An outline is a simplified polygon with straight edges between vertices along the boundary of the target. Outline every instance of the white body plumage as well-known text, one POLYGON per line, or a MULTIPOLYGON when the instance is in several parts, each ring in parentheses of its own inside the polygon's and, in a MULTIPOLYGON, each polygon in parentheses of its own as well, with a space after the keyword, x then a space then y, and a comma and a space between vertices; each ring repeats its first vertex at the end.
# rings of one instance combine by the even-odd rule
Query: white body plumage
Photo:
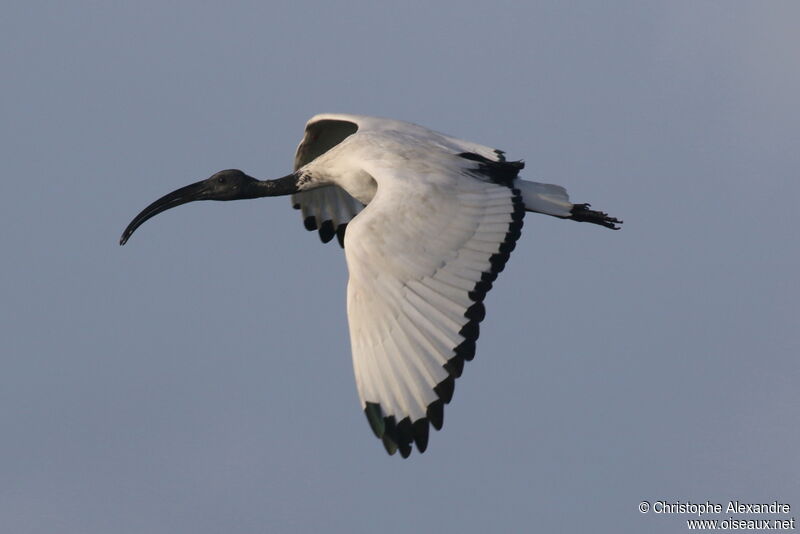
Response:
POLYGON ((302 209, 307 229, 319 229, 324 242, 337 232, 344 247, 349 271, 348 312, 354 371, 361 404, 373 429, 391 454, 399 448, 404 457, 410 453, 412 440, 422 452, 427 444, 429 423, 440 429, 443 415, 442 408, 452 398, 454 379, 460 376, 465 361, 473 358, 479 323, 484 314, 482 300, 508 258, 521 229, 524 211, 533 211, 558 217, 597 222, 612 227, 615 221, 582 205, 573 205, 562 186, 524 181, 516 177, 522 162, 507 162, 501 151, 451 137, 402 121, 343 114, 322 114, 309 121, 295 161, 296 172, 303 177, 302 192, 293 195, 294 206, 302 209))

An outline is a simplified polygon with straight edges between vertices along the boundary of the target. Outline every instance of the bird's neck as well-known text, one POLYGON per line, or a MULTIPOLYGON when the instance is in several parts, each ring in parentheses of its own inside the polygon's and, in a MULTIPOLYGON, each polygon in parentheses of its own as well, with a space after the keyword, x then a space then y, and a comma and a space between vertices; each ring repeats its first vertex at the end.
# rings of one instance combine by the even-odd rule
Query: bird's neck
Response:
POLYGON ((299 177, 294 173, 281 178, 270 180, 256 180, 243 190, 241 199, 291 195, 300 191, 299 184, 299 177))

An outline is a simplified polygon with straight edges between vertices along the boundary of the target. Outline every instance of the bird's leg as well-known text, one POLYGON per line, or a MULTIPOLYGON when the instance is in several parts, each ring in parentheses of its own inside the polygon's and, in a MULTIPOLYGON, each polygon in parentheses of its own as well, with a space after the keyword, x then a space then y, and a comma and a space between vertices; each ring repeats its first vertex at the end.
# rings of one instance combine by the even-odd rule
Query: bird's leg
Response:
POLYGON ((574 204, 571 209, 569 218, 576 221, 583 222, 587 222, 600 225, 612 229, 617 230, 621 228, 618 225, 623 223, 623 221, 609 215, 604 212, 590 209, 590 204, 586 203, 581 204, 574 204))

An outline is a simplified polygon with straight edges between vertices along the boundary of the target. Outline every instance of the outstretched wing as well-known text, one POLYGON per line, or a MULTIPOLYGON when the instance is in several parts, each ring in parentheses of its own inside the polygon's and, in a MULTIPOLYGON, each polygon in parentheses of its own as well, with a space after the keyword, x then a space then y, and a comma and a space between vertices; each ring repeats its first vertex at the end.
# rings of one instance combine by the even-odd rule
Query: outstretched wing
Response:
MULTIPOLYGON (((461 375, 465 361, 473 359, 480 322, 485 314, 483 299, 508 259, 520 234, 525 209, 518 191, 509 185, 500 185, 478 175, 488 168, 461 171, 454 165, 433 175, 409 177, 395 176, 393 169, 367 168, 379 184, 376 196, 350 225, 345 238, 345 251, 349 270, 348 313, 355 375, 360 401, 372 429, 391 455, 398 449, 404 458, 410 454, 412 441, 422 453, 427 445, 430 424, 438 430, 443 424, 443 406, 452 399, 455 379, 461 375)), ((521 164, 501 163, 504 169, 515 176, 521 164)), ((468 167, 472 155, 462 154, 458 159, 468 167)))
MULTIPOLYGON (((320 239, 326 244, 336 235, 341 246, 345 245, 343 240, 347 223, 361 211, 364 206, 338 186, 334 185, 295 194, 291 196, 292 206, 301 211, 305 228, 310 231, 319 230, 320 239)), ((303 139, 297 148, 294 164, 295 171, 335 146, 358 130, 358 124, 351 120, 346 120, 333 116, 327 118, 316 116, 307 123, 303 139)))

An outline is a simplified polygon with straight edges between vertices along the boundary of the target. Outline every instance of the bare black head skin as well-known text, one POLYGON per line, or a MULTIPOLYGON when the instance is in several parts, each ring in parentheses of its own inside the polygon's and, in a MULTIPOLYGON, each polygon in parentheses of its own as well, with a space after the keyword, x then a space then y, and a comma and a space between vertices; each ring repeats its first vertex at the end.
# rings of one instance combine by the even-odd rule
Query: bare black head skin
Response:
POLYGON ((228 200, 249 199, 270 196, 279 196, 292 194, 298 191, 298 178, 294 173, 275 180, 258 180, 237 169, 219 171, 209 178, 181 188, 170 193, 160 198, 146 207, 132 220, 123 233, 120 239, 120 245, 124 245, 136 229, 148 219, 168 209, 190 202, 201 200, 228 200))

